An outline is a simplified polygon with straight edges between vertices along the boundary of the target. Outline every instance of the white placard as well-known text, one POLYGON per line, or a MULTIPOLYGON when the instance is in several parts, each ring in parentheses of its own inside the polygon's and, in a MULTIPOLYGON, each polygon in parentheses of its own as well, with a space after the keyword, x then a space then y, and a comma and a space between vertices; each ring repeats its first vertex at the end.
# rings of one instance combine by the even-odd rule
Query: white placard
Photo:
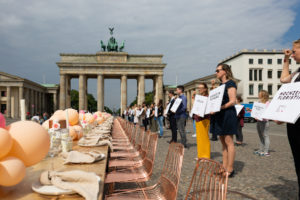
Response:
POLYGON ((205 113, 206 105, 207 107, 208 97, 199 95, 196 95, 195 98, 192 110, 191 111, 191 115, 195 114, 201 117, 204 117, 205 113))
POLYGON ((237 115, 239 115, 239 114, 244 107, 244 105, 235 105, 235 107, 237 115))
POLYGON ((280 121, 282 122, 286 122, 294 124, 296 122, 300 115, 300 82, 296 82, 296 83, 283 84, 275 95, 271 102, 268 106, 266 110, 263 115, 263 118, 267 119, 280 121))
POLYGON ((264 112, 266 108, 266 104, 257 102, 254 102, 251 113, 251 117, 257 119, 261 121, 263 120, 262 115, 264 112))
POLYGON ((159 107, 155 106, 155 117, 158 117, 158 108, 159 107))
POLYGON ((170 104, 172 103, 169 103, 166 108, 164 112, 164 115, 167 115, 169 111, 170 107, 170 104))
POLYGON ((221 110, 221 106, 225 89, 225 84, 222 85, 210 91, 208 99, 208 102, 206 107, 205 114, 208 114, 212 112, 219 112, 221 110))
POLYGON ((176 112, 182 101, 182 99, 180 98, 176 98, 175 102, 174 103, 171 108, 171 110, 174 114, 176 112))

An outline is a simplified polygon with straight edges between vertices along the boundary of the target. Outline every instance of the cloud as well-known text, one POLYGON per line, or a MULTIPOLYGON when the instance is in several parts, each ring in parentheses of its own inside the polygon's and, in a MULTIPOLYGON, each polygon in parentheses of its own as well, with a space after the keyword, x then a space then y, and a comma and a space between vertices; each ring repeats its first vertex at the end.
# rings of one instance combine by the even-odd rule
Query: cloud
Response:
MULTIPOLYGON (((109 34, 107 27, 115 26, 115 36, 118 41, 126 40, 125 50, 130 53, 151 54, 164 54, 164 61, 167 65, 164 78, 164 84, 174 84, 176 74, 181 84, 199 77, 213 73, 216 64, 222 59, 244 48, 265 48, 270 49, 282 47, 281 41, 284 34, 293 26, 296 14, 291 8, 299 2, 295 0, 288 1, 280 0, 226 0, 222 1, 212 0, 192 0, 188 1, 176 0, 134 0, 120 1, 74 0, 54 1, 38 0, 18 1, 0 0, 0 65, 1 70, 28 78, 38 82, 42 82, 41 74, 46 74, 48 80, 59 83, 58 69, 55 64, 59 59, 59 53, 63 52, 72 53, 94 53, 100 49, 99 40, 108 40, 109 34)), ((119 81, 110 81, 113 93, 107 93, 106 104, 110 106, 119 106, 119 81)), ((136 86, 134 82, 130 82, 128 91, 129 102, 136 96, 136 86)), ((95 94, 96 88, 91 83, 88 90, 95 94)), ((152 84, 148 84, 147 89, 151 90, 152 84)))

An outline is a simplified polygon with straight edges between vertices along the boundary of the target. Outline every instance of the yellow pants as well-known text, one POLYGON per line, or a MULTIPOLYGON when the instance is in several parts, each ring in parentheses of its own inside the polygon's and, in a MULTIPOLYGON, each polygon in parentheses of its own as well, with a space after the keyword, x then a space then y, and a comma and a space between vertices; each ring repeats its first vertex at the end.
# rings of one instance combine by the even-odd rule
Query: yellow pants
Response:
POLYGON ((209 158, 210 160, 210 148, 209 131, 210 120, 208 119, 203 120, 198 122, 196 122, 196 130, 197 146, 198 158, 209 158))

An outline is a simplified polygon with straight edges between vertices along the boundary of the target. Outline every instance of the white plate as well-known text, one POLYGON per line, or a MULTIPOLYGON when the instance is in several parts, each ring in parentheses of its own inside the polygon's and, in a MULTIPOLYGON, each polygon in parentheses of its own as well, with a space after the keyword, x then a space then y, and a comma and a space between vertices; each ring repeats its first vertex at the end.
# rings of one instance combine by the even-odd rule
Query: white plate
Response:
MULTIPOLYGON (((61 189, 55 186, 51 185, 42 185, 39 180, 32 184, 32 190, 37 193, 45 195, 61 195, 76 194, 76 192, 71 190, 67 190, 61 189)), ((98 175, 97 177, 99 184, 101 179, 98 175)))

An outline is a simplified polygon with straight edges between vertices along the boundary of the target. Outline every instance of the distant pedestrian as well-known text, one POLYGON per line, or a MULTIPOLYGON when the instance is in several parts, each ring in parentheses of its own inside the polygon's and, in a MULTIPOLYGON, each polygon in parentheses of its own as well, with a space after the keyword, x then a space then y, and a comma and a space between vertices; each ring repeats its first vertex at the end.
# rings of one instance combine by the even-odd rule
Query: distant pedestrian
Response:
MULTIPOLYGON (((259 150, 258 150, 253 153, 262 156, 270 156, 269 151, 270 142, 269 135, 268 130, 269 132, 269 121, 265 119, 261 120, 256 119, 257 121, 257 128, 258 134, 260 141, 260 145, 259 150)), ((266 104, 267 107, 269 103, 269 94, 267 91, 263 90, 262 89, 259 93, 259 102, 262 103, 266 104)))
POLYGON ((163 135, 163 130, 164 126, 163 122, 164 118, 163 114, 164 110, 163 105, 163 101, 164 100, 160 99, 157 107, 157 111, 158 112, 157 114, 158 116, 157 120, 158 118, 159 130, 160 128, 159 133, 159 137, 160 139, 163 135))
POLYGON ((172 137, 170 141, 169 142, 169 143, 176 142, 177 142, 177 127, 176 122, 175 113, 171 112, 170 109, 173 105, 175 101, 175 95, 174 91, 169 91, 169 96, 170 100, 169 111, 168 110, 167 115, 169 119, 171 132, 172 132, 172 137))
POLYGON ((155 119, 155 105, 153 102, 150 107, 150 128, 151 132, 156 133, 158 130, 158 125, 156 120, 155 119))

